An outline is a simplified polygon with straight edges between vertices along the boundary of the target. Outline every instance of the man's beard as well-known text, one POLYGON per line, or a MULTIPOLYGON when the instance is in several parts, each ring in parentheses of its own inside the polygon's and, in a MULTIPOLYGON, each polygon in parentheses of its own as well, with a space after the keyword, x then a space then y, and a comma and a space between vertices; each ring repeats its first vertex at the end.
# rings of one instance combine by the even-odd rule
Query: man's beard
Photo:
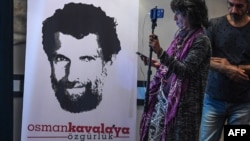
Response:
POLYGON ((80 93, 81 94, 73 95, 71 94, 66 90, 72 88, 75 82, 68 82, 68 80, 65 80, 63 79, 58 82, 53 76, 51 78, 52 82, 52 86, 55 92, 55 94, 60 104, 61 108, 72 113, 78 113, 95 109, 100 103, 102 99, 102 90, 103 82, 99 79, 97 79, 93 82, 88 81, 85 85, 85 91, 80 93))
POLYGON ((244 16, 245 15, 233 14, 235 13, 230 13, 230 15, 231 19, 235 22, 238 22, 242 20, 244 16))

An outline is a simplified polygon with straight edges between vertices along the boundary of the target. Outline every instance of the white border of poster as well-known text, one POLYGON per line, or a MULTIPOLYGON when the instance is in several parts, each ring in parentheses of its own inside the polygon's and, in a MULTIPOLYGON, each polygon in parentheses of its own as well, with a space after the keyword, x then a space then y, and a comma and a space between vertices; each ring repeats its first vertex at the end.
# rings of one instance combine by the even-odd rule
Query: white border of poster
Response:
POLYGON ((136 141, 136 112, 137 68, 137 58, 136 54, 138 41, 138 22, 139 0, 52 0, 28 0, 27 17, 27 35, 24 89, 22 124, 22 134, 21 141, 43 141, 47 140, 52 141, 68 141, 72 140, 77 141, 97 141, 101 140, 118 141, 136 141), (109 17, 115 17, 118 24, 116 28, 121 45, 121 50, 117 55, 113 64, 109 69, 107 78, 106 78, 103 90, 103 99, 99 106, 94 110, 78 113, 71 113, 62 109, 59 104, 51 87, 51 82, 50 78, 51 72, 49 61, 43 49, 42 40, 42 22, 47 18, 53 15, 56 9, 62 9, 64 5, 71 2, 91 4, 102 9, 109 17))

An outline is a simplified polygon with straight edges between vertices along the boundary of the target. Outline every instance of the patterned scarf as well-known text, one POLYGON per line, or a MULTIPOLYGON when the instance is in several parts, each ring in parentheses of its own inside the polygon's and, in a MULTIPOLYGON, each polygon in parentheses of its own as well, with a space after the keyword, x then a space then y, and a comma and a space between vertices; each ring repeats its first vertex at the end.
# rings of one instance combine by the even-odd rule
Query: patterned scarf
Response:
MULTIPOLYGON (((168 129, 172 126, 177 112, 177 108, 181 98, 181 94, 185 94, 187 90, 188 82, 188 80, 182 80, 177 77, 174 73, 172 73, 167 81, 171 84, 169 90, 169 92, 170 93, 166 94, 168 105, 166 109, 163 132, 162 133, 162 141, 164 141, 166 137, 167 133, 167 129, 168 129)), ((165 76, 169 69, 165 66, 161 65, 154 76, 153 80, 150 83, 150 87, 148 103, 148 107, 147 111, 144 111, 142 115, 142 119, 140 125, 140 141, 146 141, 148 137, 148 130, 152 114, 155 106, 157 102, 157 94, 159 90, 161 83, 161 79, 165 76)), ((182 34, 181 32, 175 37, 170 46, 167 50, 166 53, 170 56, 175 57, 178 61, 183 61, 188 53, 194 40, 199 34, 203 33, 203 28, 198 28, 200 29, 193 30, 188 32, 187 34, 185 33, 182 34), (179 36, 183 35, 184 35, 183 38, 179 36), (183 41, 180 41, 180 37, 181 39, 183 41), (176 46, 180 45, 178 48, 176 46)))

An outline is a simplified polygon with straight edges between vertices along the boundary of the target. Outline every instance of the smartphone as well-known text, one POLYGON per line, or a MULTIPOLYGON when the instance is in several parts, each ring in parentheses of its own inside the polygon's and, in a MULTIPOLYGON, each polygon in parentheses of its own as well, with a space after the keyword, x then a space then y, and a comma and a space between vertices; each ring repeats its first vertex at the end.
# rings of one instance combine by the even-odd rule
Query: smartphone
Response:
POLYGON ((164 16, 164 9, 160 9, 154 8, 150 10, 150 16, 152 20, 156 20, 158 18, 163 18, 164 16))
POLYGON ((137 56, 138 54, 142 59, 146 59, 149 58, 145 55, 139 52, 136 52, 137 56))

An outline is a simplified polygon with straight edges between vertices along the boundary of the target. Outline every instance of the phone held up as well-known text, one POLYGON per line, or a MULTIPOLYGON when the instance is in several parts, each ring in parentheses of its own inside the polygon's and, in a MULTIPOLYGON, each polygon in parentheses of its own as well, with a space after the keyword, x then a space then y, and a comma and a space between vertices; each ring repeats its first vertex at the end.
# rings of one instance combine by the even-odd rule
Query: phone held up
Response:
POLYGON ((135 53, 141 57, 141 59, 144 59, 142 60, 149 58, 147 56, 139 52, 137 52, 135 53))

